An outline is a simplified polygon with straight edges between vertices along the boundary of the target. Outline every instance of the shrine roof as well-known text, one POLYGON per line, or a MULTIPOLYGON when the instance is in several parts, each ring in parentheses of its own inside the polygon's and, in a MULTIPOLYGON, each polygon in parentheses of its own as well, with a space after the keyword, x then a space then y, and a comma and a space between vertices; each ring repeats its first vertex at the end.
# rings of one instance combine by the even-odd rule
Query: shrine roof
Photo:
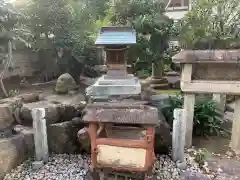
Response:
POLYGON ((133 29, 129 27, 102 27, 98 34, 98 37, 95 43, 95 45, 126 45, 135 44, 136 42, 136 31, 133 29))
POLYGON ((174 56, 173 57, 173 62, 178 63, 240 63, 240 49, 236 49, 232 50, 183 50, 174 56))

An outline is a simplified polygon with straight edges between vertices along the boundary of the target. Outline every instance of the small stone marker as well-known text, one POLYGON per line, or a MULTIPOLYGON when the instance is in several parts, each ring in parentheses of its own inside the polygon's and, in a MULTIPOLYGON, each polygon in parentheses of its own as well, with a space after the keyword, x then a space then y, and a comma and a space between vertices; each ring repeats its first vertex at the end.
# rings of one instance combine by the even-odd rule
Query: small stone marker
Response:
POLYGON ((173 153, 172 155, 173 161, 180 163, 184 163, 185 162, 184 153, 185 140, 186 126, 185 121, 183 117, 184 113, 184 110, 182 109, 175 109, 174 112, 173 130, 172 139, 172 147, 173 153))
POLYGON ((39 161, 47 162, 48 160, 49 154, 48 150, 47 133, 46 124, 45 113, 45 109, 43 108, 34 108, 31 113, 33 118, 34 137, 35 144, 36 160, 39 161))
POLYGON ((44 166, 44 165, 43 161, 34 161, 32 164, 33 171, 34 170, 38 170, 44 166))

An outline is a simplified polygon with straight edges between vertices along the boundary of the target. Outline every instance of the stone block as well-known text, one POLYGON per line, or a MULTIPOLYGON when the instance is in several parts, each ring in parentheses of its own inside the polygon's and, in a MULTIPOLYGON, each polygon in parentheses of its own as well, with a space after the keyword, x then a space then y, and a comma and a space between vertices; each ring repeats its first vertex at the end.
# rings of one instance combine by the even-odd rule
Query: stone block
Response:
POLYGON ((50 152, 59 153, 72 153, 76 151, 77 149, 77 133, 78 129, 74 126, 73 125, 71 121, 67 121, 65 122, 52 124, 48 126, 47 132, 48 134, 48 144, 49 150, 50 152))
POLYGON ((46 101, 39 101, 37 102, 36 102, 24 104, 23 105, 21 109, 20 115, 22 120, 22 124, 25 125, 31 125, 33 120, 32 118, 31 111, 36 108, 44 108, 46 113, 46 123, 49 124, 55 123, 59 121, 60 120, 59 105, 57 105, 53 103, 46 101))
POLYGON ((21 98, 22 102, 26 103, 30 103, 35 102, 39 100, 39 93, 24 93, 26 94, 21 94, 19 97, 21 98))
POLYGON ((11 104, 9 103, 3 103, 5 104, 0 104, 0 130, 3 130, 10 127, 14 122, 15 121, 13 115, 13 109, 11 104))

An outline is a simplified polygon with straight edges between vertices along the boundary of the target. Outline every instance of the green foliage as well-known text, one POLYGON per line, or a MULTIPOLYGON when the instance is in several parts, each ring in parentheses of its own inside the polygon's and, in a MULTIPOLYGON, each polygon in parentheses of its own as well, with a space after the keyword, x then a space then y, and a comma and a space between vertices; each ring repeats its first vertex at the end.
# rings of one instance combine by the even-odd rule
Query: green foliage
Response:
POLYGON ((151 75, 151 71, 149 70, 142 69, 138 71, 137 72, 137 77, 142 78, 146 78, 150 76, 151 75))
POLYGON ((182 95, 179 95, 175 96, 169 96, 169 98, 164 100, 163 104, 165 105, 162 108, 161 106, 161 110, 164 116, 171 127, 173 126, 173 122, 174 118, 173 117, 173 113, 174 109, 178 108, 182 108, 183 102, 183 97, 182 95))
POLYGON ((181 29, 179 39, 182 47, 186 49, 225 49, 240 48, 240 0, 203 0, 197 1, 192 11, 187 14, 181 23, 182 28, 181 29))
POLYGON ((196 135, 203 135, 201 136, 210 135, 222 135, 224 131, 222 128, 223 122, 220 111, 217 108, 217 106, 215 102, 206 98, 204 99, 202 99, 198 100, 196 105, 194 109, 194 131, 196 135))
POLYGON ((156 64, 165 59, 167 55, 166 52, 169 47, 168 41, 169 42, 173 21, 164 15, 164 4, 159 1, 150 0, 117 0, 111 5, 113 13, 111 20, 112 23, 116 25, 125 25, 132 26, 136 29, 137 33, 137 44, 130 47, 129 54, 129 58, 135 66, 139 63, 146 62, 147 67, 146 70, 150 67, 152 62, 156 64))
POLYGON ((107 0, 103 0, 99 1, 95 0, 84 0, 80 1, 76 0, 31 0, 29 4, 21 9, 27 17, 24 22, 34 35, 33 49, 40 53, 43 60, 48 60, 49 55, 45 54, 52 54, 56 56, 61 70, 76 75, 76 72, 81 73, 83 64, 93 66, 98 63, 96 59, 97 57, 94 45, 94 41, 96 37, 96 29, 106 16, 107 0))
MULTIPOLYGON (((30 47, 30 45, 27 41, 28 38, 31 37, 31 33, 25 29, 20 19, 24 17, 25 16, 18 11, 9 3, 5 1, 3 1, 3 2, 0 6, 0 58, 1 64, 3 64, 5 68, 9 68, 11 69, 12 62, 8 62, 12 60, 9 58, 13 55, 9 54, 12 52, 12 48, 16 47, 17 44, 26 45, 24 46, 30 47)), ((4 72, 2 72, 0 77, 2 78, 4 72)))
MULTIPOLYGON (((194 109, 194 122, 193 133, 198 136, 216 135, 220 135, 224 133, 224 129, 222 127, 223 123, 224 123, 221 117, 221 114, 217 107, 217 104, 208 97, 203 97, 205 98, 197 98, 196 101, 194 109)), ((168 122, 171 126, 172 128, 173 120, 173 112, 175 108, 183 108, 183 102, 184 100, 182 95, 177 95, 179 96, 170 96, 164 103, 165 105, 161 108, 163 114, 168 122)))
POLYGON ((24 15, 15 8, 12 5, 12 4, 6 2, 0 5, 0 45, 7 46, 8 41, 10 40, 14 43, 19 42, 23 43, 23 44, 28 47, 31 45, 26 40, 32 37, 32 34, 28 31, 25 28, 22 23, 21 19, 25 17, 24 15))

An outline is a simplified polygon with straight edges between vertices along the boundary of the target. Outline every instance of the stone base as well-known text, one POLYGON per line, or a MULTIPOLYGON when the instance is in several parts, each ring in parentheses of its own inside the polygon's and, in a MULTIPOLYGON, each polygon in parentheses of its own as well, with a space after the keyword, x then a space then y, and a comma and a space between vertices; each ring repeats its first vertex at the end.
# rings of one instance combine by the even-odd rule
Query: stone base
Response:
POLYGON ((150 84, 150 87, 157 90, 162 90, 167 89, 169 88, 169 84, 167 79, 166 78, 150 77, 148 78, 144 81, 148 84, 150 84))
POLYGON ((145 81, 150 84, 168 84, 168 80, 165 78, 152 77, 148 77, 145 81))
POLYGON ((165 90, 169 89, 169 85, 167 84, 152 84, 149 86, 153 89, 158 90, 165 90))
POLYGON ((104 75, 98 79, 95 84, 94 84, 86 89, 86 94, 92 96, 117 95, 133 95, 140 94, 141 92, 141 85, 139 79, 131 75, 115 77, 104 75))

